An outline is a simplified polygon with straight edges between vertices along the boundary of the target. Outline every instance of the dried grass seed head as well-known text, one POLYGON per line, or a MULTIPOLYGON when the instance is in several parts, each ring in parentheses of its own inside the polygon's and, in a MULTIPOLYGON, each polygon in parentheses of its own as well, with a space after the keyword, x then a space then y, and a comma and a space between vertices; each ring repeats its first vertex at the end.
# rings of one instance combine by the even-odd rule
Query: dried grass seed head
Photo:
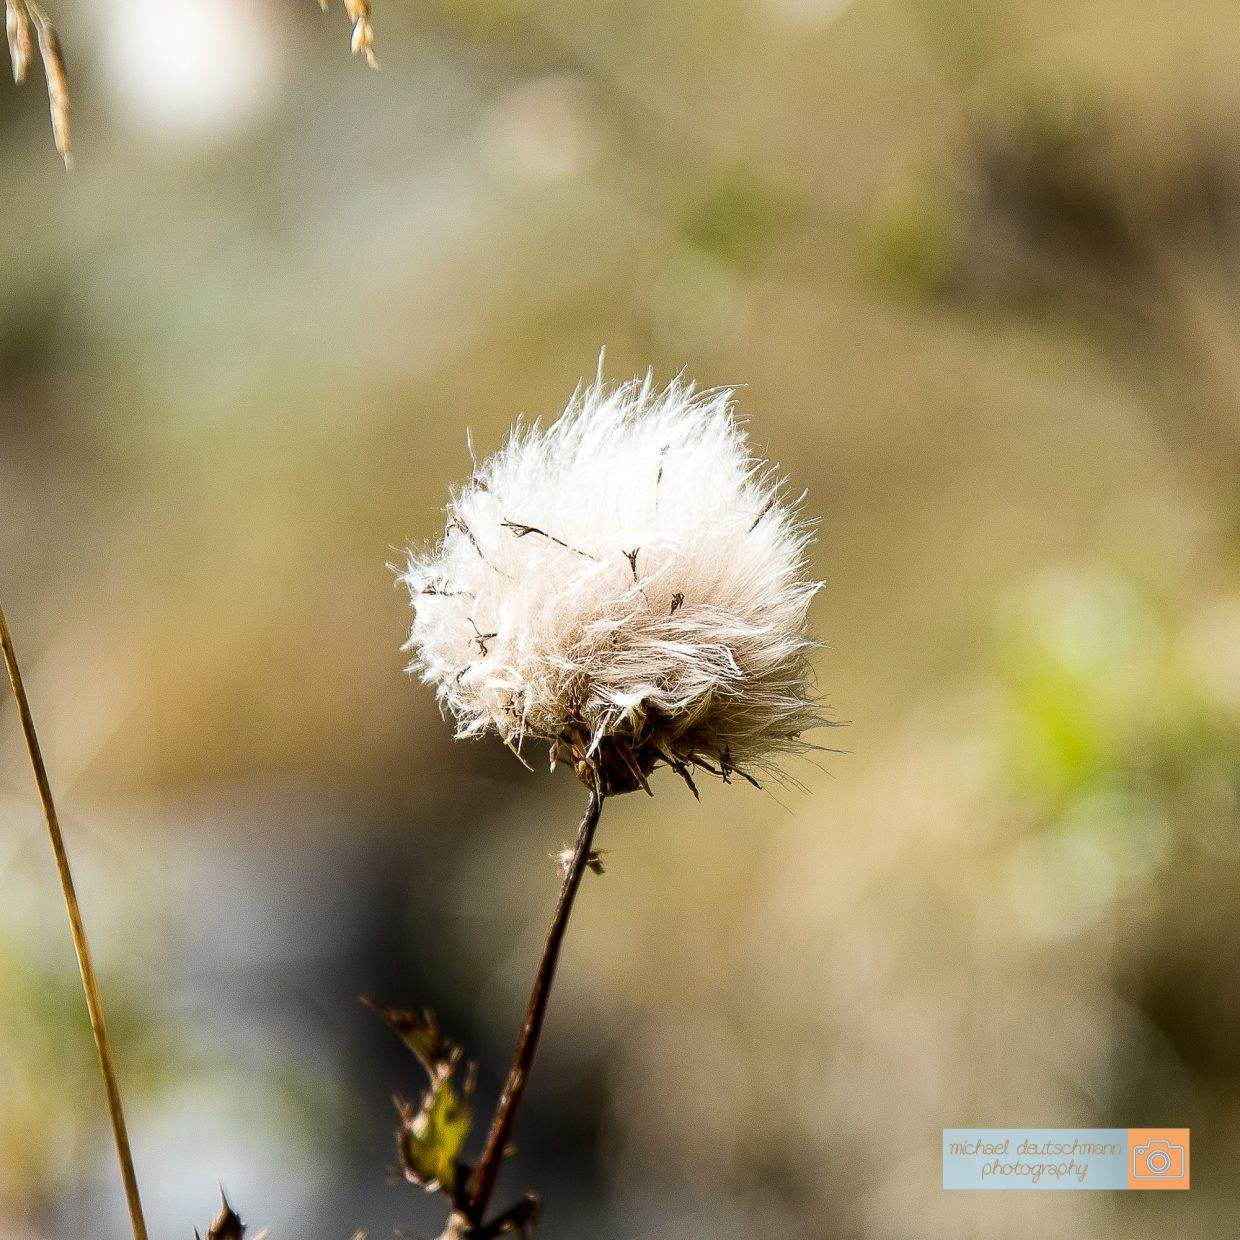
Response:
POLYGON ((822 722, 811 698, 806 619, 818 583, 808 579, 804 557, 811 530, 772 467, 754 456, 733 414, 731 390, 700 391, 679 380, 657 391, 648 377, 609 388, 600 381, 579 389, 563 414, 550 427, 517 424, 507 443, 450 496, 445 532, 434 550, 411 553, 402 577, 412 595, 411 664, 455 718, 461 738, 496 732, 518 755, 529 739, 550 742, 552 760, 567 754, 583 781, 609 794, 645 787, 651 770, 665 762, 690 783, 697 767, 723 776, 771 767, 780 756, 808 748, 800 733, 822 722))
POLYGON ((19 84, 24 82, 36 45, 40 55, 48 95, 51 121, 55 146, 69 169, 72 165, 68 82, 60 39, 46 12, 33 0, 5 0, 6 35, 14 81, 19 84))

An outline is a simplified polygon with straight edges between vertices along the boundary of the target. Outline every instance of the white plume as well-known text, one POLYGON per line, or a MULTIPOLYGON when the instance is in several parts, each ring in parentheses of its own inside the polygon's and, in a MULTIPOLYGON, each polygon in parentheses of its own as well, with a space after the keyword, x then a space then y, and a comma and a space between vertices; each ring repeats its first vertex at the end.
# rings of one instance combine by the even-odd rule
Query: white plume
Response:
POLYGON ((772 467, 752 456, 726 389, 700 392, 679 380, 656 392, 649 377, 609 388, 599 381, 579 389, 562 416, 549 427, 517 425, 507 443, 450 496, 445 533, 434 551, 411 554, 403 577, 413 596, 412 664, 455 718, 462 738, 494 731, 517 752, 531 739, 551 742, 553 760, 566 751, 582 779, 608 793, 645 787, 653 767, 666 762, 691 784, 697 766, 724 776, 770 766, 779 755, 808 748, 799 733, 821 723, 810 697, 806 616, 819 583, 807 580, 804 554, 811 533, 772 467))

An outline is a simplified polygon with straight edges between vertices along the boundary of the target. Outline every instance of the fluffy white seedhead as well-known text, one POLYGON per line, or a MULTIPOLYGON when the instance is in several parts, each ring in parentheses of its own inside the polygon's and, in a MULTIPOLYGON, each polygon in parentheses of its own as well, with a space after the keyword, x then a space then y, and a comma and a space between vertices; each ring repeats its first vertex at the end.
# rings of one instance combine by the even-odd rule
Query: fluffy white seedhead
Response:
POLYGON ((562 416, 549 427, 517 425, 506 444, 450 496, 445 533, 433 551, 411 554, 403 579, 412 593, 411 663, 455 718, 462 738, 494 731, 518 753, 529 740, 550 741, 552 762, 566 752, 583 781, 608 793, 644 787, 653 767, 666 762, 690 783, 696 767, 726 776, 769 767, 781 755, 808 747, 799 734, 820 722, 809 696, 807 609, 820 584, 806 579, 805 550, 811 534, 772 468, 753 456, 732 411, 730 390, 698 392, 680 380, 657 392, 648 378, 609 388, 600 382, 579 389, 562 416))

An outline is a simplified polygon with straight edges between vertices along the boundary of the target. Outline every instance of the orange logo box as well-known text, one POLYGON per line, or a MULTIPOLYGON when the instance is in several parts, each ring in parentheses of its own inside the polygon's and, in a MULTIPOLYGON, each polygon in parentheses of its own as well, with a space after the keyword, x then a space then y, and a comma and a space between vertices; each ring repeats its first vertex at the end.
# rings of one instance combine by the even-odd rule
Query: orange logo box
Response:
POLYGON ((1128 1188, 1140 1190, 1187 1190, 1190 1186, 1190 1130, 1185 1128, 1129 1128, 1128 1133, 1128 1188))

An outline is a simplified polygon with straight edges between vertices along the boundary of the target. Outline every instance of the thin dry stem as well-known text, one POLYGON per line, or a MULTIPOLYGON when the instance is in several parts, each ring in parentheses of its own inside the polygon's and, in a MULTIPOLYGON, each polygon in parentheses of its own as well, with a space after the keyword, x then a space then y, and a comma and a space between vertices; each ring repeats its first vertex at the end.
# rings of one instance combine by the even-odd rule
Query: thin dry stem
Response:
POLYGON ((473 1172, 466 1194, 465 1214, 474 1228, 480 1227, 496 1183, 515 1120, 536 1054, 562 943, 575 897, 585 871, 597 857, 592 848, 594 834, 602 811, 603 794, 591 789, 571 859, 564 869, 564 878, 513 1059, 492 1123, 483 1153, 473 1172))
POLYGON ((72 876, 68 857, 37 735, 4 611, 0 606, 0 642, 46 821, 79 966, 105 1090, 115 1145, 135 1240, 148 1239, 128 1137, 115 1063, 100 992, 72 876))

